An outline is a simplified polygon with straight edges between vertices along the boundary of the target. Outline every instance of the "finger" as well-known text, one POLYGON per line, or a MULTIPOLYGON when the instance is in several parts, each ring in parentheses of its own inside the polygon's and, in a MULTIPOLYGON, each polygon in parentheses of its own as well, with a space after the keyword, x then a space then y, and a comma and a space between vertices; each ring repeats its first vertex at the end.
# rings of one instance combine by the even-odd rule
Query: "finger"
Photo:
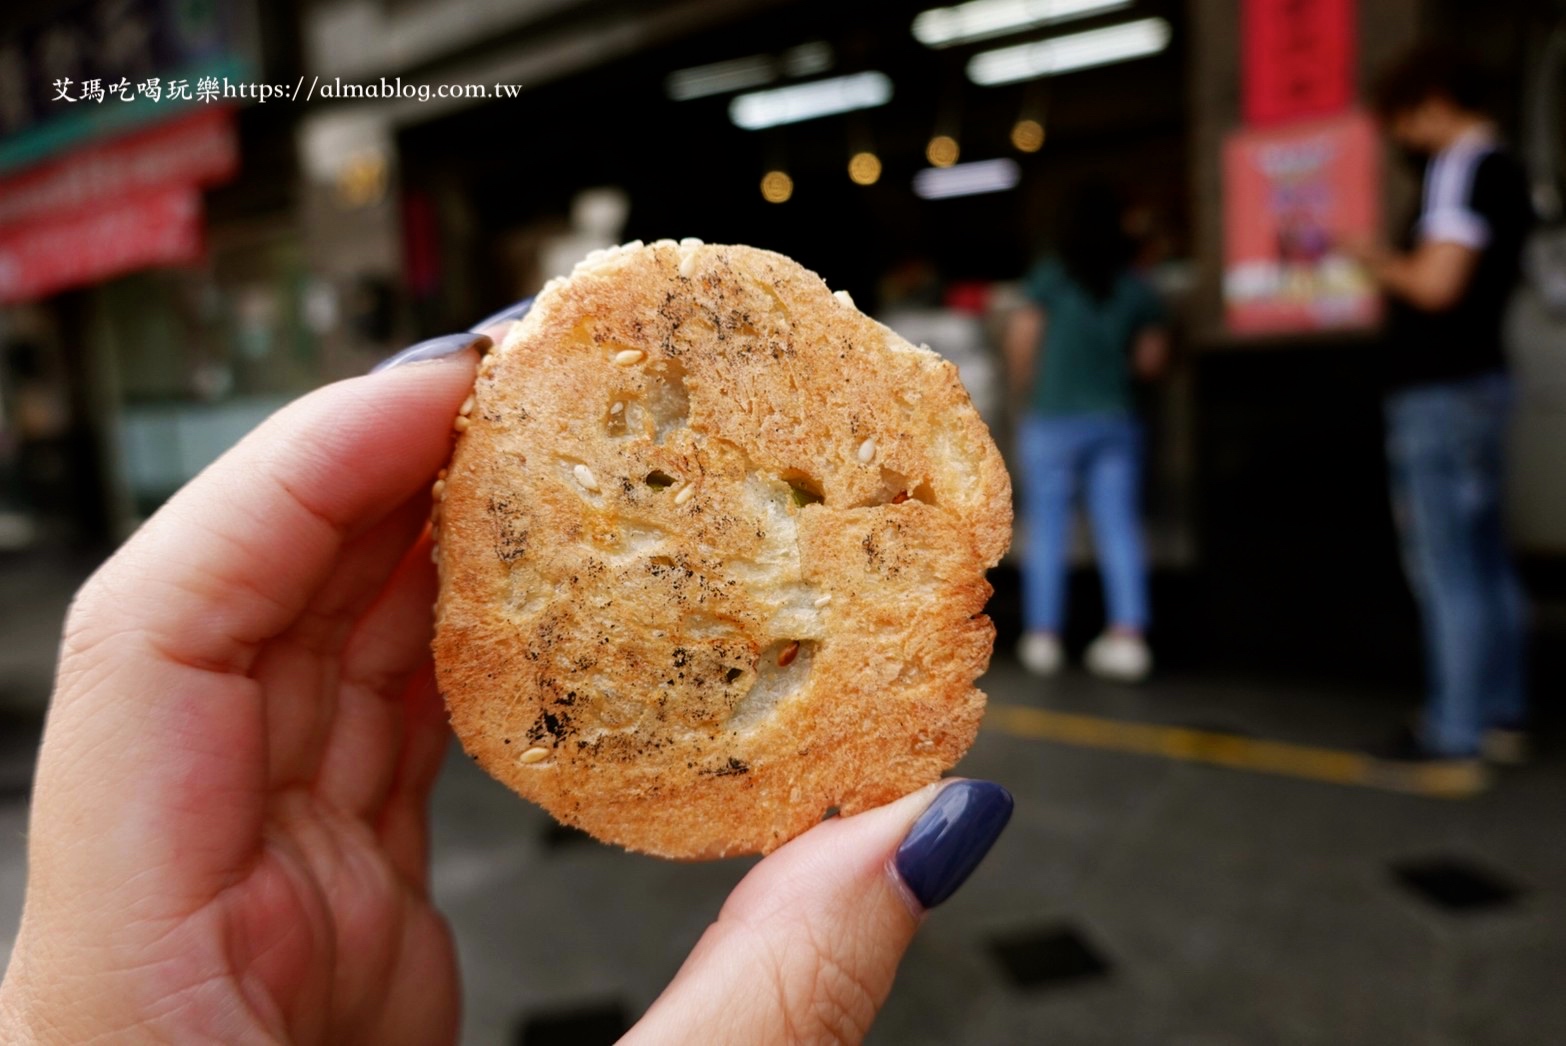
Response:
MULTIPOLYGON (((428 491, 423 487, 343 548, 329 574, 294 624, 285 632, 285 638, 317 653, 339 655, 367 609, 380 598, 389 579, 400 569, 405 556, 429 522, 432 501, 428 491)), ((426 551, 425 566, 430 564, 426 551)))
POLYGON ((170 660, 223 671, 246 672, 258 645, 291 625, 329 574, 343 545, 430 482, 449 452, 452 421, 474 380, 475 357, 469 351, 454 356, 335 383, 287 406, 191 482, 141 529, 83 590, 74 623, 81 639, 128 634, 145 641, 170 660))
POLYGON ((362 617, 344 649, 337 710, 316 779, 317 795, 352 816, 369 818, 379 812, 396 780, 406 740, 407 714, 404 697, 414 676, 429 666, 437 581, 428 540, 422 540, 407 552, 394 576, 362 617))
POLYGON ((431 793, 445 759, 452 736, 443 702, 436 686, 432 665, 427 665, 414 675, 403 695, 404 721, 403 746, 393 786, 380 814, 379 830, 382 846, 405 880, 421 895, 428 892, 429 809, 431 793))
POLYGON ((1009 820, 1013 799, 1003 788, 990 782, 958 780, 924 789, 887 806, 852 817, 825 822, 783 847, 752 870, 734 891, 673 982, 624 1041, 631 1043, 737 1042, 856 1042, 862 1039, 890 989, 898 965, 925 910, 947 899, 977 866, 1009 820))
MULTIPOLYGON (((429 495, 422 490, 344 548, 336 567, 298 620, 279 641, 268 644, 250 671, 267 691, 268 783, 271 788, 311 781, 316 775, 339 714, 339 656, 364 613, 382 596, 390 578, 397 572, 429 519, 429 495)), ((428 610, 426 606, 423 640, 416 631, 407 637, 410 645, 428 647, 428 610)), ((432 569, 426 550, 421 565, 426 572, 432 569)))

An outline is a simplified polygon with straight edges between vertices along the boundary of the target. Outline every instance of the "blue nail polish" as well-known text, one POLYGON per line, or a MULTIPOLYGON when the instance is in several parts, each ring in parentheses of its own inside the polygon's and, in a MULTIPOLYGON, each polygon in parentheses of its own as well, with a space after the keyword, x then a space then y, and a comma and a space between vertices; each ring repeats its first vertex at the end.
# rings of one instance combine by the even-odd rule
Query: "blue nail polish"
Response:
POLYGON ((493 344, 487 336, 473 333, 462 333, 441 336, 423 341, 401 351, 377 364, 370 373, 377 373, 407 364, 430 361, 454 355, 472 347, 482 352, 493 344))
POLYGON ((898 873, 924 909, 934 908, 952 896, 977 867, 1006 826, 1014 806, 1013 796, 1004 788, 988 781, 960 780, 944 787, 910 830, 897 851, 894 862, 898 873))
POLYGON ((524 318, 531 309, 535 297, 530 296, 487 317, 471 327, 471 331, 478 332, 489 326, 507 322, 516 322, 524 318))

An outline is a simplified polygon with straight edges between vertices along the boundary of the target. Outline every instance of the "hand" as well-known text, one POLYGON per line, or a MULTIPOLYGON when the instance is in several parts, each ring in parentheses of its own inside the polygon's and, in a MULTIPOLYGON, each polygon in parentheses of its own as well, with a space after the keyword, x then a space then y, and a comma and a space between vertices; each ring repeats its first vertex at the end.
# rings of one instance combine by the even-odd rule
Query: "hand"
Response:
MULTIPOLYGON (((451 937, 428 895, 426 801, 450 739, 428 658, 435 581, 425 529, 429 484, 449 452, 451 423, 474 378, 473 338, 451 337, 386 371, 325 387, 282 410, 180 492, 89 580, 72 605, 35 781, 29 838, 29 879, 22 925, 0 996, 0 1038, 55 1042, 159 1040, 438 1043, 456 1038, 459 987, 451 937)), ((757 866, 738 887, 673 984, 632 1033, 633 1041, 771 1041, 861 1037, 889 989, 898 962, 922 914, 965 880, 1005 825, 1011 798, 994 784, 955 781, 861 815, 820 825, 757 866)))

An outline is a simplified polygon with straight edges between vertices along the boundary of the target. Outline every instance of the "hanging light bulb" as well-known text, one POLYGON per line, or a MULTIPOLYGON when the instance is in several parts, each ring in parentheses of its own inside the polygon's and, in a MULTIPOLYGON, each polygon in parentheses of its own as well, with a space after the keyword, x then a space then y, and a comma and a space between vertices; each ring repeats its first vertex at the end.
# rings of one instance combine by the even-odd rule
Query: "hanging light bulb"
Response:
POLYGON ((929 141, 926 151, 926 158, 933 167, 949 167, 957 162, 959 155, 959 146, 955 139, 948 135, 937 135, 929 141))
POLYGON ((761 193, 764 199, 769 203, 780 204, 789 200, 793 191, 793 182, 791 178, 786 172, 779 170, 771 170, 766 173, 760 183, 761 193))
POLYGON ((862 151, 853 155, 848 164, 848 171, 850 179, 856 184, 863 186, 873 185, 878 181, 882 172, 882 163, 875 153, 867 151, 862 151))
POLYGON ((1038 152, 1045 142, 1045 129, 1040 121, 1029 118, 1017 120, 1011 131, 1010 139, 1013 146, 1019 151, 1026 153, 1038 152))

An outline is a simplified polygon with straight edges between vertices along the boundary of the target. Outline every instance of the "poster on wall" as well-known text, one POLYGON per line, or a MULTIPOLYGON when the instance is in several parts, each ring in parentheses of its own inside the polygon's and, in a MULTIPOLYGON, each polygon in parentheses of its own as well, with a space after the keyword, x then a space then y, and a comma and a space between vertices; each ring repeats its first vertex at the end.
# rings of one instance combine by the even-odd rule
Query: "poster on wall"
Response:
POLYGON ((1365 272, 1343 252, 1340 244, 1379 233, 1379 152, 1374 124, 1364 113, 1352 114, 1277 128, 1233 132, 1224 146, 1224 297, 1227 328, 1234 333, 1249 334, 1364 329, 1380 320, 1380 296, 1365 272))

